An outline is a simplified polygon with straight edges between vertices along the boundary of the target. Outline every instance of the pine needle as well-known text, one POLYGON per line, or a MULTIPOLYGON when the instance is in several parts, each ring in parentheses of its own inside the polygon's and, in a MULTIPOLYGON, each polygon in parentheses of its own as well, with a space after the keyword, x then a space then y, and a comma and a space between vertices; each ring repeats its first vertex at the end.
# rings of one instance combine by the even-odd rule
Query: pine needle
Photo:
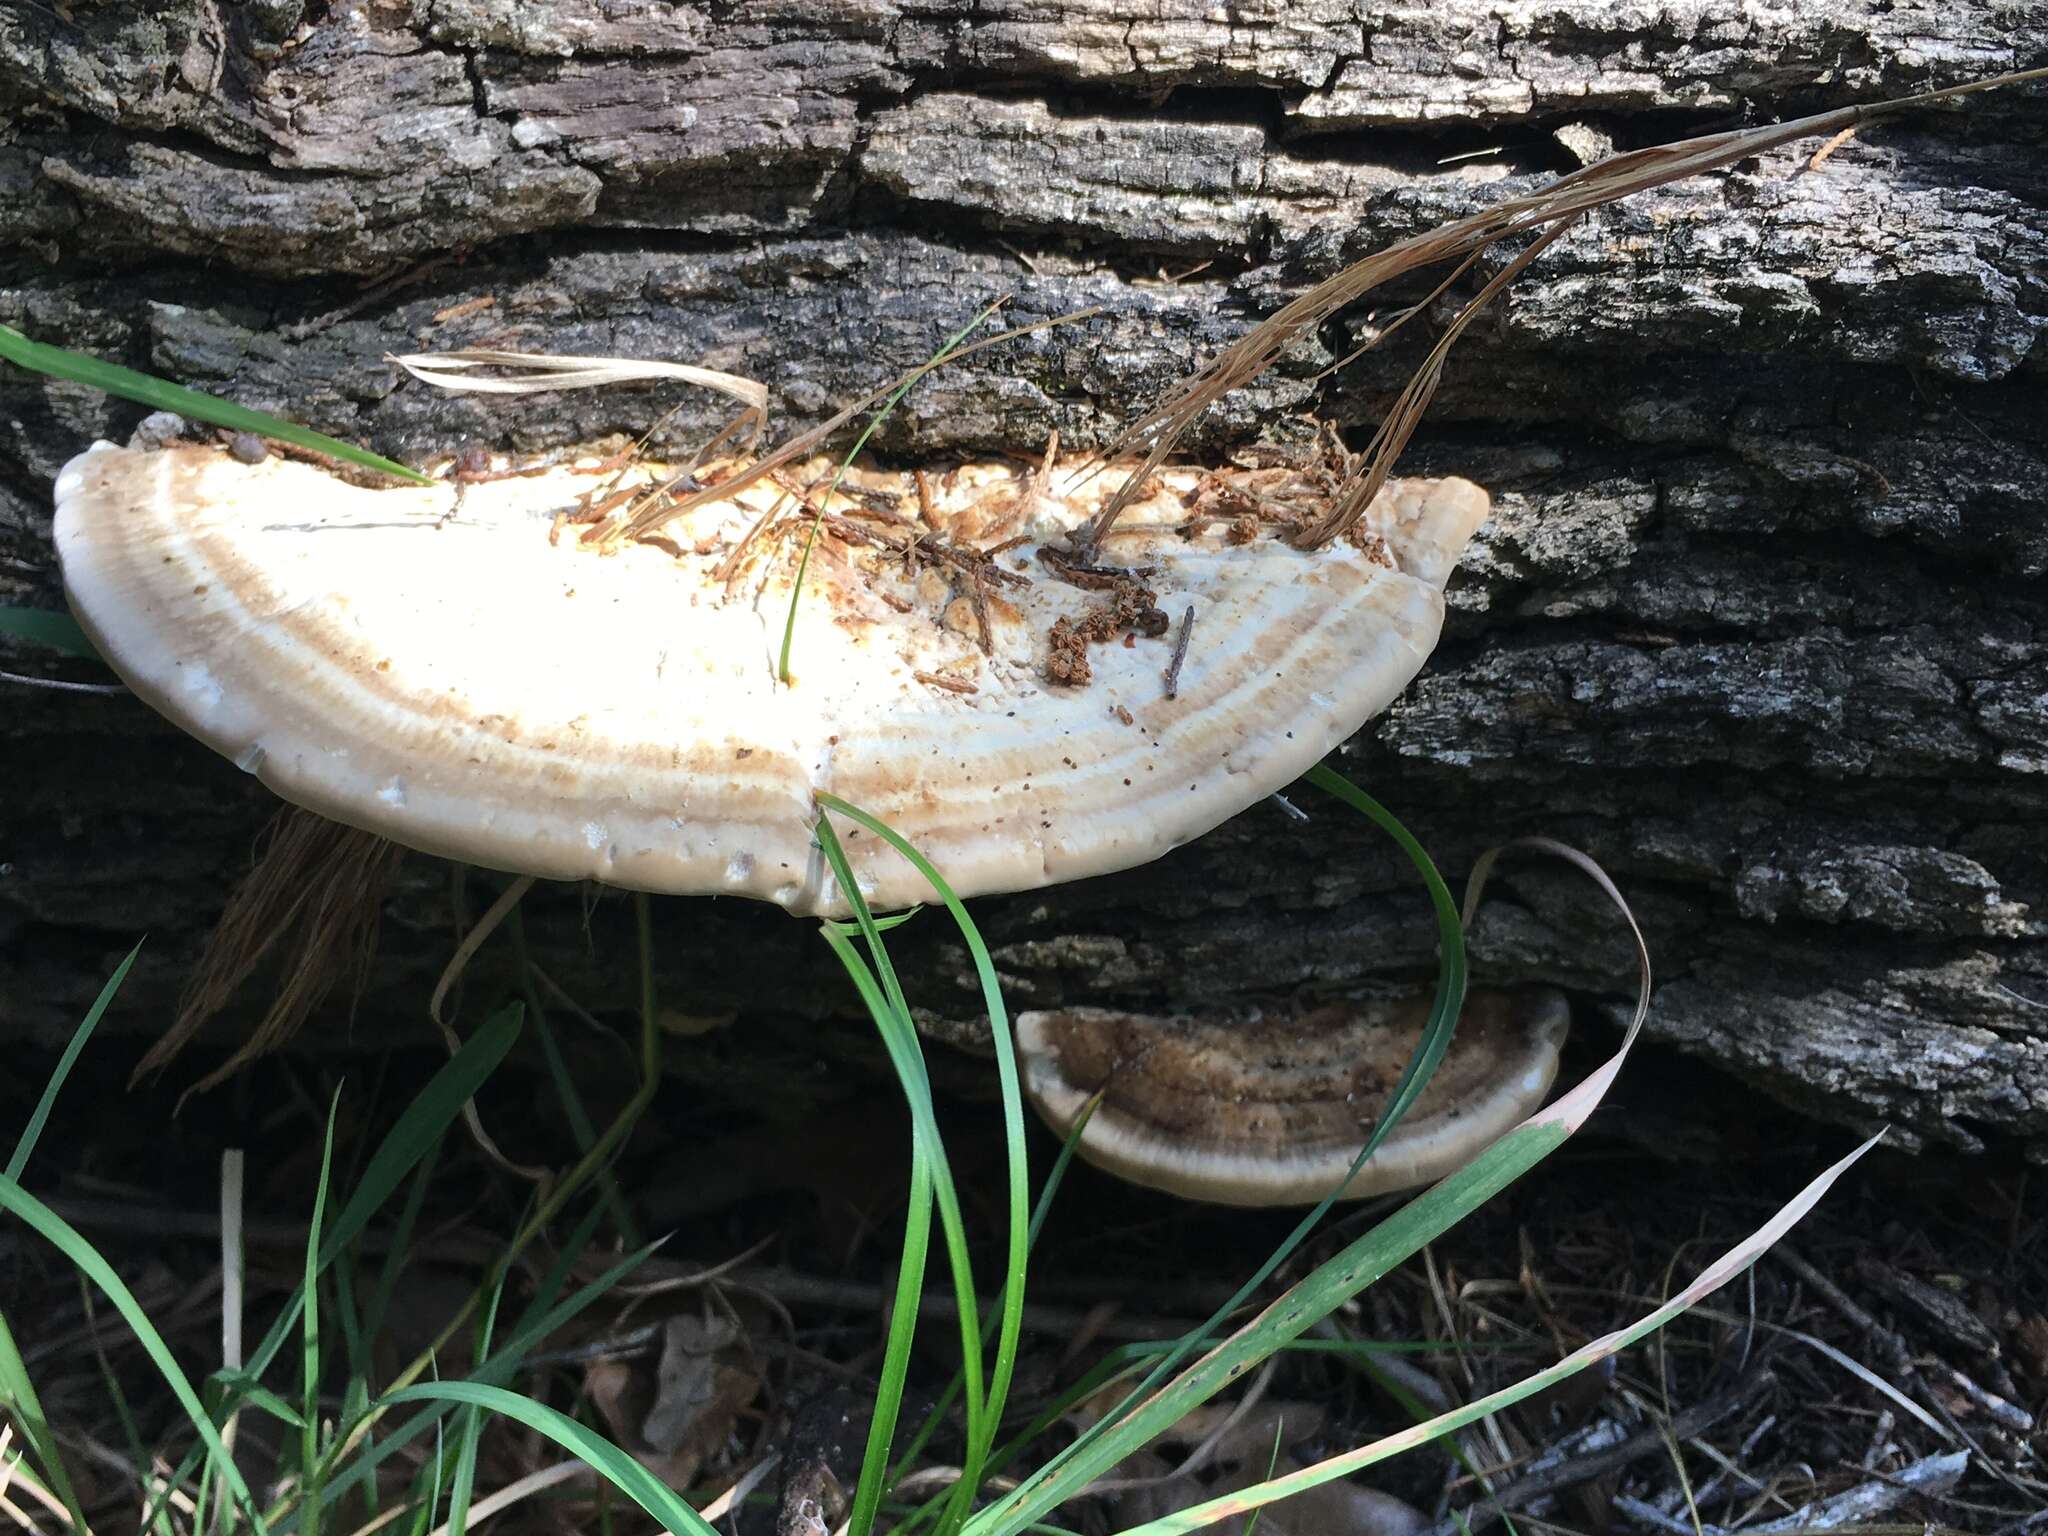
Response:
POLYGON ((807 457, 842 427, 862 413, 882 403, 938 367, 948 365, 984 349, 1041 330, 1080 321, 1099 313, 1101 306, 1093 306, 1028 324, 943 352, 905 371, 899 377, 843 409, 828 421, 788 441, 747 468, 713 485, 674 500, 663 500, 659 492, 674 487, 662 487, 629 517, 585 540, 610 544, 646 537, 670 521, 712 500, 725 500, 788 463, 807 457))
POLYGON ((1377 495, 1435 392, 1446 353, 1473 317, 1571 223, 1594 209, 1637 193, 1726 166, 1797 139, 1838 133, 1880 116, 1977 92, 2048 78, 2048 69, 2036 69, 1876 103, 1851 106, 1777 125, 1712 134, 1610 156, 1537 190, 1396 243, 1346 268, 1292 301, 1223 352, 1130 426, 1105 457, 1112 458, 1146 447, 1146 457, 1075 544, 1084 553, 1094 551, 1135 493, 1166 459, 1182 436, 1212 403, 1261 375, 1296 337, 1317 327, 1371 291, 1413 270, 1447 260, 1470 261, 1499 241, 1536 230, 1547 231, 1468 303, 1418 370, 1345 482, 1329 514, 1296 538, 1305 547, 1322 547, 1352 527, 1377 495))

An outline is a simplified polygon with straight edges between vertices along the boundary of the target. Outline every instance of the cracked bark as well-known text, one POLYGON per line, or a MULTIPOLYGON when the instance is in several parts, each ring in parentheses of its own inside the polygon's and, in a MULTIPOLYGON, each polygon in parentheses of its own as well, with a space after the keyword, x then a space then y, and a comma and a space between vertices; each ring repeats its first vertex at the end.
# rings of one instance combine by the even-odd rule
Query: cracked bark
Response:
MULTIPOLYGON (((674 357, 766 378, 787 427, 812 422, 929 350, 976 306, 1006 292, 1020 321, 1099 303, 1101 318, 983 354, 921 385, 882 439, 897 454, 1098 442, 1206 354, 1340 263, 1603 151, 2042 63, 2048 8, 1904 5, 1551 7, 1506 0, 1359 11, 1331 0, 1125 15, 1105 0, 628 7, 591 0, 452 0, 336 5, 164 3, 0 8, 0 320, 404 455, 476 438, 532 450, 639 428, 674 400, 645 390, 505 402, 404 387, 384 353, 479 344, 674 357)), ((1407 469, 1465 472, 1494 489, 1499 513, 1457 583, 1445 645, 1405 701, 1352 745, 1346 763, 1455 871, 1498 838, 1537 830, 1587 846, 1638 902, 1661 969, 1652 1031, 1821 1116, 1972 1148, 1988 1138, 2048 1153, 2048 618, 2041 420, 2048 419, 2048 113, 2017 91, 1873 128, 1808 170, 1812 144, 1600 213, 1554 248, 1463 344, 1407 469)), ((261 790, 129 701, 8 689, 0 706, 0 1033, 49 1041, 68 1029, 137 932, 152 935, 115 1023, 153 1031, 269 807, 261 790)), ((1413 982, 1431 965, 1427 916, 1396 856, 1329 808, 1304 827, 1265 805, 1149 869, 980 907, 1014 1003, 1173 1005, 1413 982)), ((759 1022, 844 1020, 849 996, 807 925, 731 902, 698 902, 666 924, 664 993, 683 1011, 759 1022)), ((56 602, 46 508, 55 467, 94 436, 126 436, 139 411, 12 372, 0 378, 0 600, 56 602)), ((1629 958, 1598 900, 1558 871, 1513 864, 1475 935, 1480 975, 1563 982, 1593 1016, 1619 1005, 1629 958)), ((1301 411, 1369 427, 1419 353, 1405 337, 1317 382, 1374 320, 1339 320, 1203 423, 1208 446, 1299 434, 1301 411)), ((412 860, 356 1037, 409 1029, 445 949, 445 871, 412 860)), ((534 935, 582 996, 622 1001, 630 925, 566 892, 540 904, 534 935)), ((972 974, 937 921, 900 935, 905 982, 939 1027, 973 1015, 972 974)), ((687 443, 716 423, 716 403, 688 399, 666 436, 687 443)))

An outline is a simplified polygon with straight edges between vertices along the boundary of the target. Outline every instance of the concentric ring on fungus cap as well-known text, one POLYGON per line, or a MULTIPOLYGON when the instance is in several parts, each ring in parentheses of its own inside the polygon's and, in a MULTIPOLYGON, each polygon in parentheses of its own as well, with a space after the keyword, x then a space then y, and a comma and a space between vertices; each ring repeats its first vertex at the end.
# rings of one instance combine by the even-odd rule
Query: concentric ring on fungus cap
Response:
MULTIPOLYGON (((1323 482, 1293 470, 1167 468, 1146 485, 1096 559, 1145 573, 1145 631, 1083 646, 1088 682, 1060 687, 1048 671, 1055 625, 1084 628, 1111 598, 1035 557, 1092 516, 1122 477, 1000 462, 905 473, 857 467, 833 496, 798 611, 792 684, 775 677, 794 548, 775 528, 741 546, 757 522, 807 522, 833 466, 804 464, 676 516, 657 537, 602 553, 559 526, 602 482, 567 467, 465 487, 364 489, 296 461, 247 464, 208 446, 136 451, 98 444, 57 478, 56 538, 72 609, 109 662, 142 698, 294 803, 408 846, 500 870, 661 892, 744 894, 809 914, 845 910, 813 840, 814 792, 828 790, 882 818, 922 850, 962 895, 1030 888, 1141 864, 1196 836, 1299 775, 1394 698, 1437 643, 1444 581, 1490 503, 1462 479, 1393 481, 1352 540, 1301 552, 1257 508, 1313 510, 1323 482), (1196 620, 1174 698, 1162 685, 1174 637, 1154 632, 1192 606, 1196 620)), ((870 837, 848 834, 848 856, 872 905, 896 908, 930 895, 911 865, 870 837)))
MULTIPOLYGON (((1104 1096, 1078 1143, 1079 1156, 1129 1181, 1199 1200, 1249 1206, 1314 1204, 1343 1180, 1421 1037, 1426 1001, 1344 1003, 1300 1014, 1268 1013, 1241 1019, 1143 1015, 1093 1008, 1021 1013, 1015 1025, 1026 1095, 1057 1135, 1065 1136, 1097 1090, 1104 1096)), ((1452 1045, 1417 1101, 1342 1192, 1347 1199, 1417 1187, 1447 1176, 1541 1105, 1554 1079, 1569 1026, 1569 1006, 1555 990, 1470 993, 1452 1045)))

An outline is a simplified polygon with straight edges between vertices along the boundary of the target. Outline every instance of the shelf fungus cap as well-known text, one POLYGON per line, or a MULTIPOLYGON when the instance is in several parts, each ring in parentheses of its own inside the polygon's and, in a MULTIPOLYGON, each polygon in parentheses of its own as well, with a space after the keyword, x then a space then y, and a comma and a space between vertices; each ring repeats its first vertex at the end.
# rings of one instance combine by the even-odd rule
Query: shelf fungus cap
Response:
MULTIPOLYGON (((1426 1002, 1343 1004, 1296 1015, 1267 1014, 1240 1019, 1139 1015, 1094 1008, 1022 1013, 1015 1022, 1025 1091, 1050 1128, 1064 1137, 1098 1089, 1104 1096, 1078 1143, 1079 1156, 1134 1183, 1205 1201, 1242 1206, 1302 1205, 1318 1201, 1343 1180, 1420 1038, 1426 1002)), ((1341 1193, 1348 1199, 1418 1187, 1451 1174, 1541 1105, 1554 1079, 1570 1016, 1563 995, 1547 989, 1470 993, 1453 1042, 1422 1095, 1341 1193)))
MULTIPOLYGON (((1145 485, 1096 560, 1130 576, 1058 570, 1066 539, 1122 481, 1081 464, 968 463, 913 473, 858 466, 832 491, 833 462, 796 465, 676 516, 657 536, 604 549, 565 520, 613 485, 584 463, 455 487, 369 489, 285 458, 249 464, 208 446, 138 451, 100 444, 65 466, 57 481, 56 537, 72 611, 138 695, 294 803, 421 850, 497 869, 654 891, 748 895, 806 914, 846 910, 813 836, 817 792, 829 791, 881 818, 919 847, 962 895, 1024 889, 1130 867, 1192 839, 1300 774, 1396 697, 1437 643, 1444 578, 1489 507, 1485 491, 1460 479, 1391 482, 1353 536, 1312 554, 1287 544, 1286 527, 1326 506, 1326 483, 1307 471, 1167 468, 1145 485), (790 683, 777 674, 798 549, 816 511, 827 513, 797 609, 790 683), (1195 612, 1175 689, 1165 687, 1183 614, 1195 612)), ((841 828, 858 883, 877 909, 930 898, 914 867, 872 836, 841 828)))

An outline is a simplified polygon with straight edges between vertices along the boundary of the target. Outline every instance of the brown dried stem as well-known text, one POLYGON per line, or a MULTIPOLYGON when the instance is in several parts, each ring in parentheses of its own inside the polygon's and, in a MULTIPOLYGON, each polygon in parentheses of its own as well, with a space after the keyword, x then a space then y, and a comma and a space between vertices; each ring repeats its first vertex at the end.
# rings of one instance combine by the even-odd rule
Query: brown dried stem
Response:
POLYGON ((343 978, 363 978, 374 953, 382 901, 404 852, 396 844, 293 806, 279 812, 257 865, 233 891, 183 995, 172 1027, 151 1047, 133 1072, 136 1081, 161 1071, 227 1003, 281 939, 288 942, 278 995, 253 1032, 223 1065, 199 1081, 192 1091, 209 1090, 249 1062, 285 1044, 343 978))
MULTIPOLYGON (((1139 486, 1160 467, 1186 430, 1215 401, 1260 375, 1298 334, 1318 326, 1374 289, 1410 271, 1445 260, 1469 260, 1500 240, 1550 226, 1552 232, 1484 289, 1450 327, 1446 343, 1566 224, 1591 210, 1628 196, 1731 164, 1796 139, 1839 132, 1879 116, 1984 90, 2048 78, 2048 69, 2036 69, 1876 103, 1852 106, 1771 126, 1712 134, 1611 156, 1538 190, 1394 244, 1348 267, 1291 302, 1224 351, 1138 420, 1108 452, 1111 458, 1149 442, 1146 458, 1074 543, 1084 556, 1099 545, 1139 486)), ((1438 345, 1405 392, 1360 467, 1348 478, 1336 506, 1302 542, 1325 545, 1356 522, 1411 434, 1442 367, 1444 344, 1438 345)))
POLYGON ((707 502, 732 497, 757 480, 790 463, 810 455, 840 429, 857 416, 888 399, 890 395, 937 368, 955 362, 982 349, 1044 329, 1085 319, 1100 312, 1100 306, 1093 306, 1043 320, 954 348, 911 368, 867 396, 851 404, 828 421, 788 441, 746 469, 712 486, 664 504, 647 505, 620 523, 604 526, 603 532, 591 541, 609 544, 645 537, 667 522, 707 502))

